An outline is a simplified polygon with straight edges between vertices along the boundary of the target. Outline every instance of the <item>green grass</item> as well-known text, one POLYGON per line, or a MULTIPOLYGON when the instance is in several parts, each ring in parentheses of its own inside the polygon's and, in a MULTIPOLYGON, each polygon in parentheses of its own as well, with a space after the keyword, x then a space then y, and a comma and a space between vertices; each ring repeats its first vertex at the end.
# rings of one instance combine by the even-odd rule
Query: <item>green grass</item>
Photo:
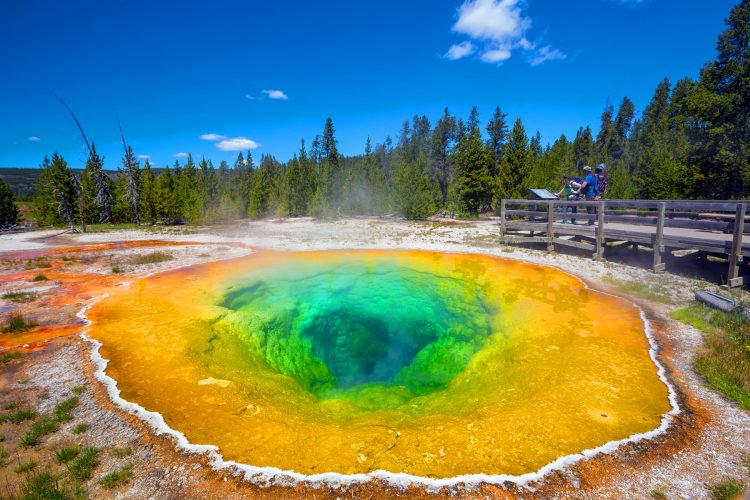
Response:
POLYGON ((74 459, 78 456, 80 452, 80 448, 76 446, 66 446, 55 452, 55 457, 58 463, 62 464, 67 463, 74 459))
POLYGON ((84 432, 88 429, 88 425, 84 423, 79 423, 73 428, 71 432, 74 434, 78 435, 84 432))
POLYGON ((48 417, 42 417, 36 420, 29 431, 22 437, 20 442, 21 446, 28 447, 37 445, 42 437, 57 431, 59 428, 59 422, 48 417))
POLYGON ((46 281, 49 279, 47 276, 41 273, 38 273, 32 280, 33 282, 37 282, 46 281))
POLYGON ((15 303, 28 303, 36 300, 37 296, 34 292, 8 292, 2 295, 2 299, 15 303))
POLYGON ((123 268, 118 265, 113 265, 115 266, 112 266, 111 270, 113 274, 120 274, 124 272, 123 268))
POLYGON ((105 489, 111 489, 126 484, 132 476, 133 464, 127 464, 119 469, 107 474, 100 479, 99 482, 105 489))
POLYGON ((174 257, 170 254, 165 252, 153 252, 151 253, 136 255, 132 256, 129 260, 129 263, 134 265, 153 264, 173 260, 174 257))
POLYGON ((708 381, 709 385, 723 393, 746 410, 750 410, 750 320, 738 313, 727 314, 696 302, 691 306, 675 311, 671 314, 673 318, 688 324, 703 332, 705 339, 705 346, 699 353, 695 362, 696 371, 708 381))
POLYGON ((0 468, 4 467, 8 464, 8 460, 10 456, 9 452, 4 448, 0 447, 0 468))
POLYGON ((55 419, 59 422, 66 422, 72 420, 72 416, 70 412, 73 408, 77 406, 79 401, 77 397, 72 397, 56 405, 54 411, 55 419))
POLYGON ((15 473, 21 474, 30 472, 35 469, 37 464, 33 461, 31 460, 27 460, 27 461, 20 463, 14 470, 15 473))
POLYGON ((84 481, 89 480, 94 470, 98 465, 98 461, 97 456, 101 450, 91 447, 87 447, 82 450, 75 459, 68 463, 68 469, 71 476, 78 481, 84 481))
POLYGON ((718 500, 730 500, 742 494, 743 490, 743 487, 738 481, 730 480, 714 486, 710 488, 714 498, 718 500))
POLYGON ((22 488, 22 492, 21 499, 63 500, 69 498, 65 491, 58 488, 58 484, 57 478, 47 471, 41 473, 30 475, 22 488))
POLYGON ((0 422, 9 422, 14 424, 18 424, 25 421, 34 419, 37 415, 33 410, 27 409, 19 409, 7 415, 0 417, 0 422))
POLYGON ((133 451, 130 447, 120 448, 122 447, 115 447, 117 448, 112 448, 110 451, 110 455, 116 458, 123 458, 132 455, 133 451))
POLYGON ((22 353, 14 351, 6 352, 0 354, 0 365, 3 365, 12 361, 20 359, 23 357, 22 353))
POLYGON ((32 320, 26 320, 21 313, 15 313, 10 316, 8 323, 2 330, 3 333, 19 333, 27 331, 37 326, 37 323, 32 320))
POLYGON ((602 281, 627 294, 637 296, 653 302, 667 304, 671 304, 672 300, 666 287, 654 284, 646 284, 641 282, 620 280, 610 276, 603 276, 602 281))
POLYGON ((81 385, 77 385, 72 388, 72 392, 77 395, 79 395, 85 391, 85 386, 81 385))
POLYGON ((44 268, 51 268, 52 264, 47 260, 43 258, 39 258, 35 259, 31 259, 27 261, 26 266, 27 269, 44 268))

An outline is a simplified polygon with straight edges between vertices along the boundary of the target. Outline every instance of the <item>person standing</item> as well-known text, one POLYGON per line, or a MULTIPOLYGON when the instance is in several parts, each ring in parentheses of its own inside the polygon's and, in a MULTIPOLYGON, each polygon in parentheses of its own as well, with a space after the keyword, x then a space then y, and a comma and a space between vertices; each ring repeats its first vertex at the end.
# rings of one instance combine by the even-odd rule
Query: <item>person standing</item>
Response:
MULTIPOLYGON (((580 184, 567 175, 563 175, 564 186, 556 195, 567 201, 574 201, 580 199, 581 184, 580 184)), ((565 206, 564 213, 566 217, 570 207, 574 215, 572 221, 567 219, 563 220, 563 224, 575 224, 575 215, 578 211, 576 206, 571 207, 565 206)))
MULTIPOLYGON (((586 201, 596 201, 599 197, 598 180, 596 176, 592 171, 591 167, 584 165, 583 170, 585 175, 585 179, 581 185, 581 191, 586 201)), ((587 206, 587 212, 591 215, 596 215, 596 208, 593 206, 587 206)), ((594 219, 593 217, 588 221, 588 225, 594 225, 594 219)))

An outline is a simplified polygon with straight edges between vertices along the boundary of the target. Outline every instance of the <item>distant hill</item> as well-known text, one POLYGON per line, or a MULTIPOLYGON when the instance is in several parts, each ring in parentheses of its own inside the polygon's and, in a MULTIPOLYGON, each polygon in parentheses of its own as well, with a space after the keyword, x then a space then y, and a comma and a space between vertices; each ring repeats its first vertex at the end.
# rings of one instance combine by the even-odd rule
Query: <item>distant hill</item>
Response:
POLYGON ((41 170, 40 168, 2 168, 0 171, 0 179, 8 183, 11 189, 17 198, 28 198, 34 195, 35 189, 35 183, 41 170))
MULTIPOLYGON (((35 185, 36 181, 42 169, 38 168, 0 168, 0 179, 8 183, 15 196, 20 199, 27 199, 31 197, 35 194, 35 185)), ((82 169, 73 169, 74 174, 79 177, 83 171, 82 169)), ((108 170, 107 173, 114 179, 117 172, 108 170)), ((158 176, 163 169, 153 169, 154 173, 158 176)))

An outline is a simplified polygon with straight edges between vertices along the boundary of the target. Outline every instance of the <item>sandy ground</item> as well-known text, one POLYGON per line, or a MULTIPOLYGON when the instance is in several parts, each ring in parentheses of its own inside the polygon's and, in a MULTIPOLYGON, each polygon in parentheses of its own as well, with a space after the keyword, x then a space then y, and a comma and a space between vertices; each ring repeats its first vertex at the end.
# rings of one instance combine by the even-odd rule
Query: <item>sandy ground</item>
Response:
MULTIPOLYGON (((0 253, 43 250, 109 243, 158 240, 174 242, 167 247, 147 248, 101 247, 94 259, 77 261, 75 270, 109 280, 113 263, 124 266, 121 280, 209 260, 221 260, 246 254, 251 246, 290 251, 349 248, 414 249, 488 254, 553 266, 583 278, 593 287, 623 296, 619 283, 647 285, 670 299, 670 305, 633 297, 648 313, 661 349, 659 355, 679 393, 682 412, 666 434, 646 443, 622 446, 613 454, 583 461, 522 487, 483 485, 468 491, 460 489, 439 492, 463 497, 488 496, 607 498, 639 497, 648 498, 663 492, 666 498, 710 498, 712 486, 731 479, 750 487, 750 414, 706 387, 692 369, 692 361, 703 340, 699 331, 669 319, 668 312, 689 302, 697 289, 717 288, 709 283, 669 274, 656 275, 645 269, 606 262, 595 262, 585 256, 565 255, 497 245, 497 226, 491 222, 463 223, 413 223, 384 219, 349 219, 326 223, 297 218, 293 220, 248 222, 208 228, 177 228, 55 236, 54 232, 23 233, 0 237, 0 253), (128 266, 128 256, 167 249, 175 259, 145 266, 128 266)), ((23 399, 43 414, 68 397, 73 386, 85 386, 71 420, 45 442, 42 448, 52 450, 75 439, 103 449, 128 447, 133 454, 123 459, 103 454, 94 479, 127 463, 135 464, 132 480, 116 490, 104 490, 93 480, 88 486, 88 495, 142 498, 203 497, 336 497, 432 496, 414 488, 403 490, 385 487, 376 481, 342 490, 305 486, 264 488, 206 466, 204 457, 177 452, 171 439, 154 436, 147 425, 111 403, 102 385, 94 378, 89 345, 72 333, 84 328, 72 317, 88 299, 80 298, 46 312, 38 312, 40 321, 72 322, 70 335, 51 340, 27 343, 28 357, 0 369, 0 404, 23 399), (84 421, 89 427, 82 437, 73 437, 69 428, 84 421)), ((67 290, 64 282, 44 282, 35 288, 41 296, 67 290)), ((0 430, 8 443, 17 438, 25 427, 2 423, 0 430)), ((0 492, 6 482, 6 496, 16 475, 8 467, 0 470, 0 492)), ((20 279, 2 281, 3 290, 21 290, 34 286, 20 279)))

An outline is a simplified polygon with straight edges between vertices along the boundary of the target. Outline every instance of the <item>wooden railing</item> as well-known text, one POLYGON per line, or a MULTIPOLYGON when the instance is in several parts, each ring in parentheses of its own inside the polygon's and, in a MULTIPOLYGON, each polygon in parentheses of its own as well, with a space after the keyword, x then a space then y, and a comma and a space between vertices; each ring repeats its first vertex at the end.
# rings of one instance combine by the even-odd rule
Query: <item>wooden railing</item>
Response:
POLYGON ((745 224, 750 201, 635 200, 574 201, 502 200, 500 207, 500 239, 507 243, 546 243, 549 251, 553 250, 555 245, 564 245, 592 251, 594 259, 603 259, 607 241, 616 241, 648 246, 654 249, 654 271, 663 271, 662 253, 667 249, 693 249, 727 256, 729 260, 728 284, 733 287, 743 283, 738 274, 738 265, 744 256, 750 257, 750 245, 744 245, 743 236, 750 233, 750 224, 745 224), (562 224, 573 220, 576 224, 562 224))

